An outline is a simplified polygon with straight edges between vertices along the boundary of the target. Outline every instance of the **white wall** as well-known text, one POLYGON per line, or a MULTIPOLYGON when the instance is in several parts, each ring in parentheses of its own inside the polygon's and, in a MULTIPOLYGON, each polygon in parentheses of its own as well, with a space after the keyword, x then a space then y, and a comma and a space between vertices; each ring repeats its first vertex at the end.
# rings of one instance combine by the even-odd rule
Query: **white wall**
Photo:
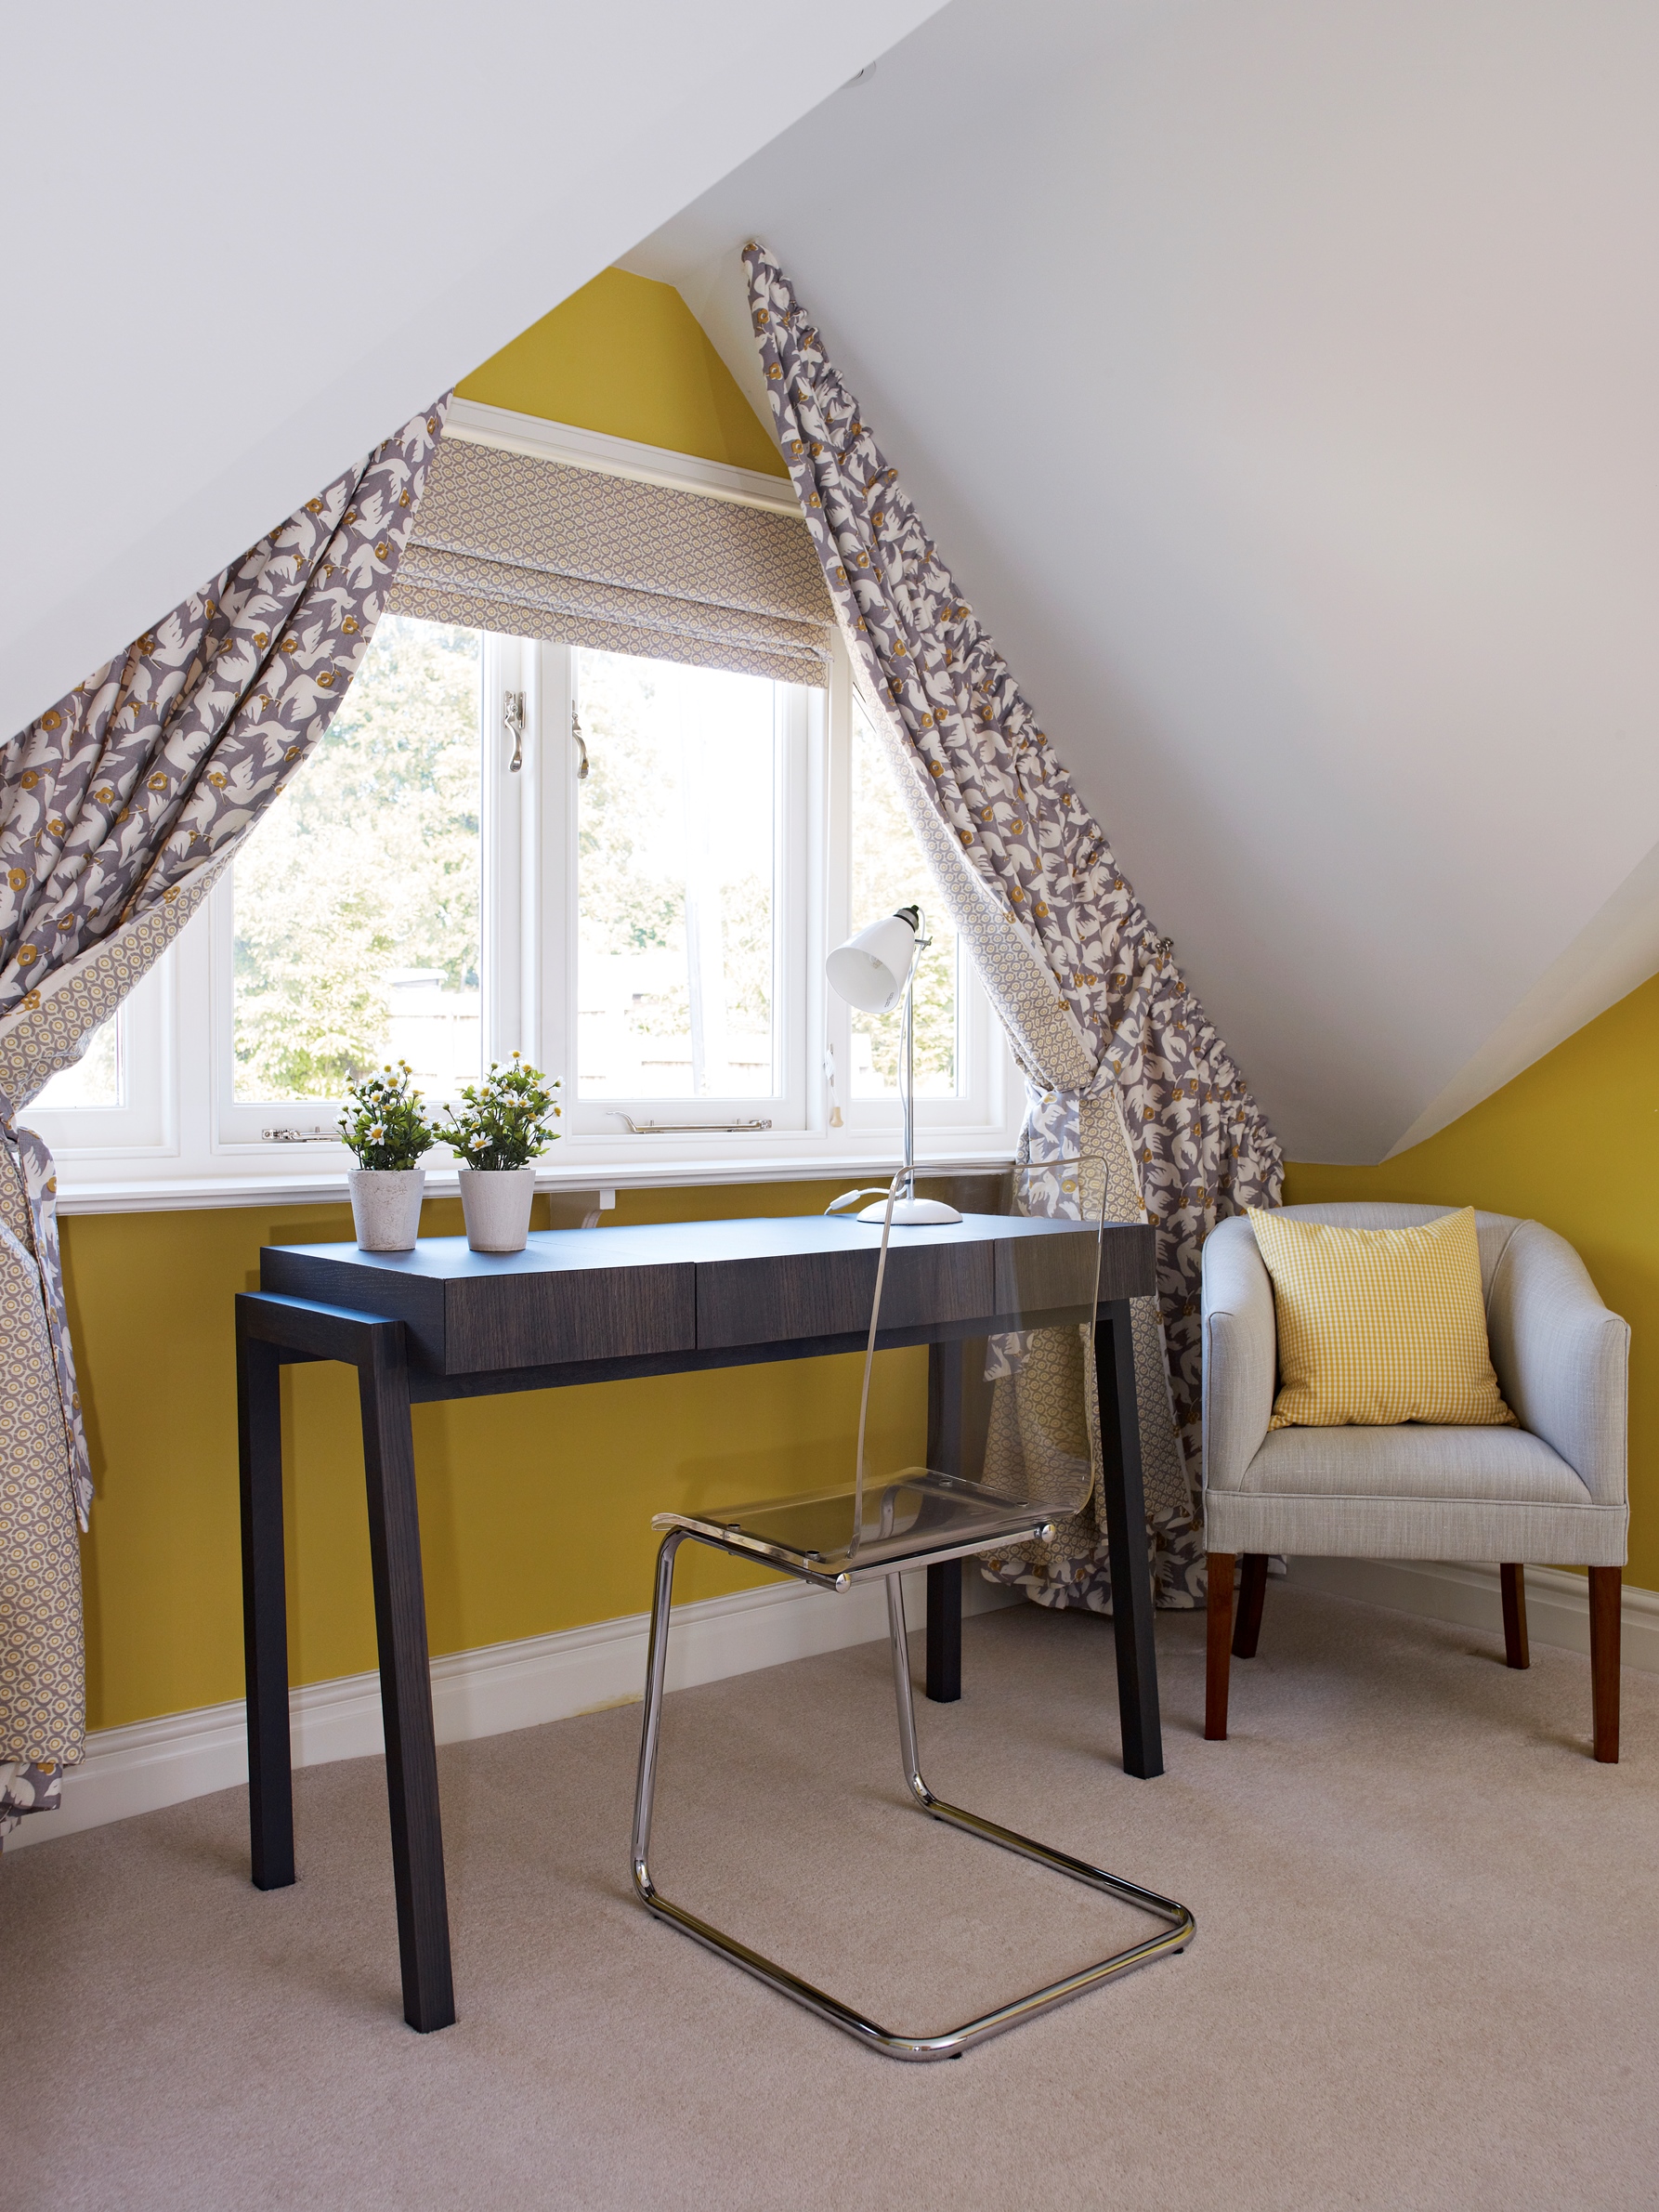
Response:
POLYGON ((756 230, 780 254, 978 611, 993 631, 1295 1158, 1370 1160, 1450 1118, 1659 965, 1659 8, 1616 0, 954 0, 856 85, 802 120, 627 257, 628 267, 673 281, 758 394, 736 248, 756 230))
POLYGON ((844 0, 806 36, 759 0, 628 0, 627 6, 507 0, 459 8, 426 0, 288 0, 269 8, 197 0, 76 0, 76 5, 8 9, 0 85, 0 191, 7 213, 0 488, 0 731, 10 733, 46 707, 347 465, 930 13, 938 0, 844 0))

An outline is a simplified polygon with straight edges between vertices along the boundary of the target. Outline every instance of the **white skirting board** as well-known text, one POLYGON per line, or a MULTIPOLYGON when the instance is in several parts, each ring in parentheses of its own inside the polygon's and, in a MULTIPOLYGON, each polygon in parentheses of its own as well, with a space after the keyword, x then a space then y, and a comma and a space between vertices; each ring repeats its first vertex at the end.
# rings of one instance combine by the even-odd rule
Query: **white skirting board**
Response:
MULTIPOLYGON (((438 1740, 458 1741, 535 1725, 641 1697, 649 1619, 638 1615, 439 1658, 431 1667, 438 1740)), ((67 1776, 59 1812, 24 1819, 6 1842, 11 1851, 246 1782, 244 1707, 233 1702, 91 1734, 85 1763, 67 1776)), ((863 1585, 839 1597, 791 1583, 777 1584, 676 1608, 670 1683, 684 1687, 873 1640, 887 1632, 882 1586, 863 1585)), ((1296 1559, 1289 1577, 1303 1587, 1501 1634, 1501 1610, 1496 1566, 1339 1559, 1296 1559)), ((383 1751, 377 1674, 367 1673, 296 1689, 290 1703, 296 1766, 374 1754, 383 1751)), ((1527 1568, 1528 1633, 1536 1642, 1587 1654, 1587 1596, 1584 1577, 1539 1566, 1527 1568)), ((1626 1586, 1623 1601, 1622 1659, 1626 1666, 1659 1673, 1659 1594, 1626 1586)), ((969 1570, 964 1576, 964 1612, 972 1614, 1023 1601, 969 1570)), ((923 1619, 921 1577, 906 1577, 907 1607, 913 1627, 923 1619)))
MULTIPOLYGON (((438 1658, 431 1669, 436 1735, 441 1744, 538 1725, 643 1697, 649 1616, 642 1614, 438 1658)), ((66 1775, 59 1811, 25 1817, 5 1842, 11 1851, 247 1782, 245 1709, 241 1700, 90 1734, 85 1762, 66 1775)), ((674 1608, 669 1686, 686 1687, 886 1636, 885 1586, 863 1583, 840 1595, 792 1582, 776 1584, 674 1608)), ((298 1688, 290 1696, 294 1763, 304 1766, 384 1752, 378 1674, 370 1672, 298 1688)), ((963 1577, 963 1613, 975 1614, 1023 1602, 1018 1593, 990 1584, 970 1565, 963 1577)), ((922 1576, 905 1576, 906 1610, 912 1629, 924 1620, 922 1576)))
MULTIPOLYGON (((1502 1634, 1499 1575, 1497 1565, 1332 1558, 1297 1558, 1289 1563, 1289 1578, 1301 1587, 1354 1599, 1442 1621, 1502 1634)), ((1524 1575, 1529 1641, 1588 1655, 1588 1586, 1582 1575, 1529 1564, 1524 1575)), ((1622 1590, 1621 1663, 1642 1671, 1659 1672, 1659 1594, 1627 1585, 1622 1590)))

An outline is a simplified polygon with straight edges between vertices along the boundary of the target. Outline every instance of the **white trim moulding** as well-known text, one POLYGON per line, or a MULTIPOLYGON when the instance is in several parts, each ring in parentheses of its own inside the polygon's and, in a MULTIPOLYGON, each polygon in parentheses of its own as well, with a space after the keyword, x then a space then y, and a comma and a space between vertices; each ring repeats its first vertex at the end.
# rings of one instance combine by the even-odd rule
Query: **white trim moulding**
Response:
MULTIPOLYGON (((642 1614, 438 1658, 430 1665, 436 1733, 439 1744, 476 1739, 642 1699, 649 1616, 642 1614)), ((66 1775, 59 1811, 25 1817, 5 1843, 10 1851, 247 1783, 245 1706, 239 1700, 89 1734, 85 1762, 66 1775)), ((675 1690, 880 1639, 887 1634, 884 1586, 877 1580, 839 1595, 787 1581, 675 1608, 669 1682, 675 1690)), ((291 1734, 296 1767, 384 1754, 378 1673, 369 1672, 299 1688, 291 1694, 291 1734)), ((963 1611, 974 1615, 1022 1602, 1018 1595, 971 1574, 963 1578, 963 1611)), ((907 1609, 918 1627, 922 1619, 922 1577, 905 1577, 907 1609)))
MULTIPOLYGON (((59 1215, 134 1213, 276 1205, 345 1204, 349 1197, 346 1168, 297 1173, 72 1182, 60 1162, 57 1210, 59 1215)), ((574 1162, 567 1169, 538 1173, 538 1194, 605 1186, 604 1209, 613 1206, 615 1190, 843 1180, 891 1173, 898 1160, 882 1153, 823 1156, 808 1153, 766 1159, 693 1161, 681 1155, 626 1166, 574 1162)), ((944 1158, 917 1163, 921 1177, 1006 1169, 1012 1162, 1012 1147, 1006 1143, 981 1152, 960 1150, 944 1158)), ((428 1171, 425 1196, 456 1198, 459 1181, 453 1169, 428 1171)))
MULTIPOLYGON (((1502 1636, 1500 1577, 1496 1565, 1332 1558, 1294 1558, 1289 1564, 1289 1578, 1300 1587, 1502 1636)), ((1588 1585, 1582 1575, 1530 1564, 1524 1570, 1529 1641, 1588 1655, 1588 1585)), ((1626 1585, 1622 1593, 1621 1664, 1643 1672, 1659 1673, 1659 1593, 1626 1585)))
POLYGON ((642 482, 797 516, 801 512, 790 479, 602 434, 528 414, 457 399, 451 403, 444 436, 642 482))

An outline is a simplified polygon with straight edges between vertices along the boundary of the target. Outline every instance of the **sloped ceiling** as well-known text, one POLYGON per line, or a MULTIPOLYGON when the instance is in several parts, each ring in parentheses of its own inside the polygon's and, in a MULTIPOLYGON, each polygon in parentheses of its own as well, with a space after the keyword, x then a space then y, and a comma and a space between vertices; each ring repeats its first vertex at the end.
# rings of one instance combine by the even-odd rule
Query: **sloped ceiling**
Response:
POLYGON ((1643 0, 952 0, 857 83, 833 95, 625 256, 625 267, 674 282, 760 405, 737 249, 756 233, 780 254, 975 607, 998 638, 1134 882, 1297 1158, 1372 1161, 1452 1119, 1659 965, 1659 11, 1643 0))
POLYGON ((0 732, 15 731, 374 444, 931 13, 938 0, 846 0, 780 46, 777 11, 760 0, 628 0, 626 6, 497 0, 458 10, 429 0, 286 0, 277 8, 184 0, 141 7, 91 4, 8 10, 0 91, 0 185, 7 214, 3 386, 7 435, 0 452, 0 732))

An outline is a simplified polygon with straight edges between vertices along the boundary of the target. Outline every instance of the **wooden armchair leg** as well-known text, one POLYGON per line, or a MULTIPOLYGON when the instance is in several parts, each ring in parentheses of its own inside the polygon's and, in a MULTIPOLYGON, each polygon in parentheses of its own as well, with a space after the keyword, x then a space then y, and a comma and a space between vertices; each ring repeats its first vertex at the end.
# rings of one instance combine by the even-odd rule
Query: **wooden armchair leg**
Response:
POLYGON ((1210 1551, 1208 1555, 1208 1591, 1205 1739, 1212 1741, 1226 1740, 1227 1731, 1234 1560, 1236 1555, 1210 1551))
POLYGON ((1524 1669, 1530 1667, 1523 1564, 1501 1564, 1500 1575, 1506 1663, 1510 1669, 1524 1669))
POLYGON ((1619 1756, 1619 1720, 1622 1571, 1619 1567, 1593 1567, 1588 1568, 1590 1651, 1592 1680, 1594 1758, 1598 1762, 1617 1763, 1619 1756))
POLYGON ((1268 1571, 1268 1554, 1243 1554, 1241 1561, 1238 1606, 1232 1643, 1232 1656, 1242 1658, 1253 1658, 1257 1654, 1268 1571))

